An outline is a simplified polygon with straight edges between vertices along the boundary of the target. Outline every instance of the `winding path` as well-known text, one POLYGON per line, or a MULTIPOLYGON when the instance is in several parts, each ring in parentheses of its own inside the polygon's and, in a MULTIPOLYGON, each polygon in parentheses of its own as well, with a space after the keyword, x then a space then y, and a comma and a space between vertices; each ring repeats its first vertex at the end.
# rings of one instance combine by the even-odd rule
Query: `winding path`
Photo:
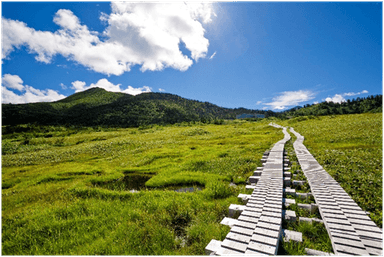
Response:
MULTIPOLYGON (((268 156, 263 158, 264 163, 262 168, 258 168, 255 172, 255 176, 250 177, 250 182, 257 182, 251 195, 245 195, 248 200, 245 206, 237 206, 241 213, 238 219, 225 218, 226 224, 231 226, 231 230, 223 241, 212 240, 206 247, 206 253, 213 255, 232 255, 237 254, 276 255, 282 231, 284 172, 284 145, 291 138, 286 128, 275 124, 269 124, 277 128, 281 128, 285 138, 275 144, 269 152, 268 156)), ((352 199, 343 189, 323 168, 310 153, 303 143, 305 138, 291 128, 291 132, 298 138, 293 145, 298 160, 303 172, 307 179, 331 241, 335 255, 382 255, 382 231, 352 199)))
POLYGON ((303 143, 305 138, 291 128, 290 130, 297 138, 293 145, 300 165, 307 179, 325 225, 332 243, 335 254, 368 255, 382 255, 382 231, 352 199, 344 190, 323 168, 310 153, 303 143))
POLYGON ((286 129, 276 124, 275 127, 283 128, 284 138, 275 144, 270 151, 260 177, 255 188, 244 209, 223 241, 224 242, 216 241, 212 242, 218 244, 218 250, 213 253, 219 255, 247 254, 268 255, 276 255, 281 231, 282 221, 283 187, 283 174, 284 146, 287 141, 290 140, 290 136, 286 129))

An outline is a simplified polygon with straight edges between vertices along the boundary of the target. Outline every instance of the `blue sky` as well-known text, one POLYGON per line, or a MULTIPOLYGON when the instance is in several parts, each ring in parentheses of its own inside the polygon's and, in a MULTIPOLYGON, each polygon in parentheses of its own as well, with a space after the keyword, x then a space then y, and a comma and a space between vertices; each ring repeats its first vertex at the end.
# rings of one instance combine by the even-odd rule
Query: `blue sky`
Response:
POLYGON ((382 94, 382 2, 330 2, 223 2, 208 4, 162 3, 146 4, 95 2, 40 2, 36 3, 20 2, 2 2, 2 103, 20 103, 58 100, 91 87, 101 87, 110 91, 137 94, 147 92, 162 92, 174 94, 190 99, 209 102, 224 107, 281 111, 295 106, 325 101, 339 102, 359 97, 382 94))

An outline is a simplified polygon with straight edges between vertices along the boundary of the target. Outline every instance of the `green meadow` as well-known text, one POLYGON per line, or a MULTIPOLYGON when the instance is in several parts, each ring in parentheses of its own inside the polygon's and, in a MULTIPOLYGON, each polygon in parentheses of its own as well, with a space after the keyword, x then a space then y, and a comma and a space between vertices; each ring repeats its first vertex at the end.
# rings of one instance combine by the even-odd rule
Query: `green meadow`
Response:
MULTIPOLYGON (((382 209, 382 113, 372 114, 313 117, 300 117, 289 120, 266 119, 261 121, 224 121, 222 125, 195 123, 183 123, 166 126, 150 126, 135 128, 87 128, 51 126, 22 126, 14 130, 4 127, 2 133, 2 254, 9 255, 203 255, 205 246, 213 239, 223 240, 230 228, 219 223, 228 214, 228 205, 242 203, 237 198, 238 193, 252 193, 245 190, 246 180, 261 163, 262 154, 283 137, 282 131, 268 125, 270 121, 286 126, 290 126, 306 137, 304 143, 319 162, 344 188, 364 210, 369 211, 372 219, 381 227, 382 209), (180 192, 176 190, 187 190, 192 192, 180 192)), ((314 238, 315 233, 324 234, 323 228, 296 227, 306 232, 306 238, 314 238)), ((287 248, 296 248, 291 244, 287 244, 286 253, 293 252, 287 248)), ((325 250, 330 245, 326 242, 324 247, 317 247, 325 250)))
POLYGON ((343 188, 362 209, 370 213, 370 218, 380 227, 382 227, 382 186, 382 113, 367 113, 363 114, 322 116, 317 117, 313 116, 299 117, 281 122, 281 125, 293 127, 299 133, 305 137, 304 144, 319 163, 343 188))
POLYGON ((246 180, 260 164, 262 153, 283 137, 282 132, 268 125, 268 121, 261 122, 233 121, 222 125, 190 124, 186 123, 170 126, 157 126, 123 129, 44 127, 33 127, 30 131, 3 134, 2 150, 2 253, 21 255, 87 254, 132 255, 195 255, 204 254, 204 249, 211 239, 223 240, 230 229, 219 223, 227 215, 229 204, 238 203, 237 194, 246 192, 245 187, 246 180), (179 187, 193 188, 194 192, 176 192, 179 187), (230 186, 231 182, 237 183, 237 187, 230 186))

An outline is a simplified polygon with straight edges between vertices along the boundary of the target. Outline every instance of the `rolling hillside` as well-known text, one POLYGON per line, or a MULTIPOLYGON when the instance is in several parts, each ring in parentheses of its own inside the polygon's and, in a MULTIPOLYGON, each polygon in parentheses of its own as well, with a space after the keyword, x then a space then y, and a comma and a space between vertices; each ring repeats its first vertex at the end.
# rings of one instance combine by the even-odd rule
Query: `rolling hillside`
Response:
POLYGON ((34 123, 42 125, 64 125, 69 124, 74 125, 93 126, 102 125, 128 127, 134 127, 151 124, 171 124, 179 122, 200 121, 204 122, 219 119, 234 119, 237 114, 258 112, 266 114, 266 116, 272 116, 277 115, 271 111, 258 111, 241 108, 236 109, 224 108, 218 106, 210 103, 186 99, 176 95, 161 93, 147 93, 134 96, 126 94, 109 92, 100 88, 93 88, 86 91, 74 94, 60 101, 49 103, 11 104, 2 104, 2 117, 3 125, 14 125, 19 124, 34 123))
POLYGON ((92 88, 86 91, 80 92, 56 102, 52 102, 21 104, 2 104, 2 125, 30 124, 45 125, 67 125, 90 126, 136 127, 145 125, 156 124, 160 125, 194 121, 199 122, 216 122, 222 119, 235 119, 236 115, 246 113, 263 113, 266 117, 273 116, 285 119, 300 116, 320 116, 338 114, 350 114, 375 112, 382 112, 382 95, 370 96, 366 98, 359 98, 340 103, 326 102, 310 105, 298 106, 283 112, 264 111, 241 108, 224 108, 210 103, 187 99, 176 95, 165 93, 145 93, 134 96, 128 94, 109 92, 100 88, 92 88))

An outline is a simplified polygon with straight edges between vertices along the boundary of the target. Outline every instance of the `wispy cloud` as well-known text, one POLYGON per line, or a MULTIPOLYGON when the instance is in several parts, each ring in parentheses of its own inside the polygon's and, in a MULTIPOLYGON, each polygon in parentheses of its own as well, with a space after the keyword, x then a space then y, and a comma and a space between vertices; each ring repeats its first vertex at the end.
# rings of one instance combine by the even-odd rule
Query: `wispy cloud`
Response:
POLYGON ((65 98, 65 95, 60 94, 56 91, 50 89, 42 90, 36 89, 30 86, 24 84, 22 79, 17 75, 5 74, 2 78, 2 103, 12 103, 17 104, 21 103, 42 102, 50 102, 59 100, 65 98))
POLYGON ((324 100, 327 102, 331 102, 338 103, 344 102, 347 100, 343 97, 348 96, 354 96, 362 94, 365 94, 370 93, 366 90, 363 90, 363 91, 355 93, 354 92, 350 92, 341 94, 336 94, 332 97, 328 97, 324 100))
POLYGON ((161 92, 165 92, 165 89, 159 88, 160 93, 161 92))
POLYGON ((214 15, 212 3, 145 3, 111 2, 111 15, 102 14, 99 19, 108 26, 102 34, 88 29, 71 10, 61 9, 57 11, 52 21, 61 28, 54 32, 37 30, 20 21, 2 18, 2 58, 10 58, 10 52, 25 45, 30 53, 36 54, 35 60, 45 63, 50 63, 55 55, 61 55, 94 71, 109 75, 120 75, 130 70, 133 65, 141 65, 141 70, 158 71, 168 67, 183 71, 187 70, 198 59, 205 58, 208 51, 209 41, 204 35, 205 31, 202 24, 211 22, 214 15), (185 46, 190 52, 190 56, 184 55, 179 49, 180 41, 184 42, 185 46))
POLYGON ((300 90, 296 91, 287 91, 280 93, 280 95, 272 99, 273 101, 269 103, 264 103, 264 105, 272 106, 273 111, 274 110, 283 110, 291 106, 296 106, 303 102, 305 102, 315 98, 316 93, 313 92, 309 90, 300 90))
POLYGON ((258 101, 257 100, 256 105, 258 105, 262 104, 262 101, 258 101))
POLYGON ((67 86, 65 84, 61 83, 60 84, 61 88, 65 90, 66 88, 67 90, 67 86))
POLYGON ((57 67, 66 68, 68 68, 68 66, 64 64, 65 65, 58 64, 57 67))
POLYGON ((363 94, 365 94, 370 93, 366 90, 363 90, 363 91, 355 93, 353 92, 344 93, 343 96, 353 96, 363 94))
POLYGON ((91 88, 99 87, 111 92, 117 92, 126 93, 132 95, 137 95, 143 93, 152 92, 152 88, 148 87, 149 86, 144 86, 140 88, 134 88, 131 86, 129 86, 125 89, 121 89, 121 84, 116 85, 110 82, 107 79, 103 78, 105 79, 100 79, 97 83, 93 83, 86 87, 86 83, 82 81, 75 81, 71 83, 72 85, 72 89, 76 90, 75 91, 75 92, 79 92, 87 90, 91 88))
POLYGON ((209 58, 210 60, 214 58, 216 54, 216 50, 209 58))

